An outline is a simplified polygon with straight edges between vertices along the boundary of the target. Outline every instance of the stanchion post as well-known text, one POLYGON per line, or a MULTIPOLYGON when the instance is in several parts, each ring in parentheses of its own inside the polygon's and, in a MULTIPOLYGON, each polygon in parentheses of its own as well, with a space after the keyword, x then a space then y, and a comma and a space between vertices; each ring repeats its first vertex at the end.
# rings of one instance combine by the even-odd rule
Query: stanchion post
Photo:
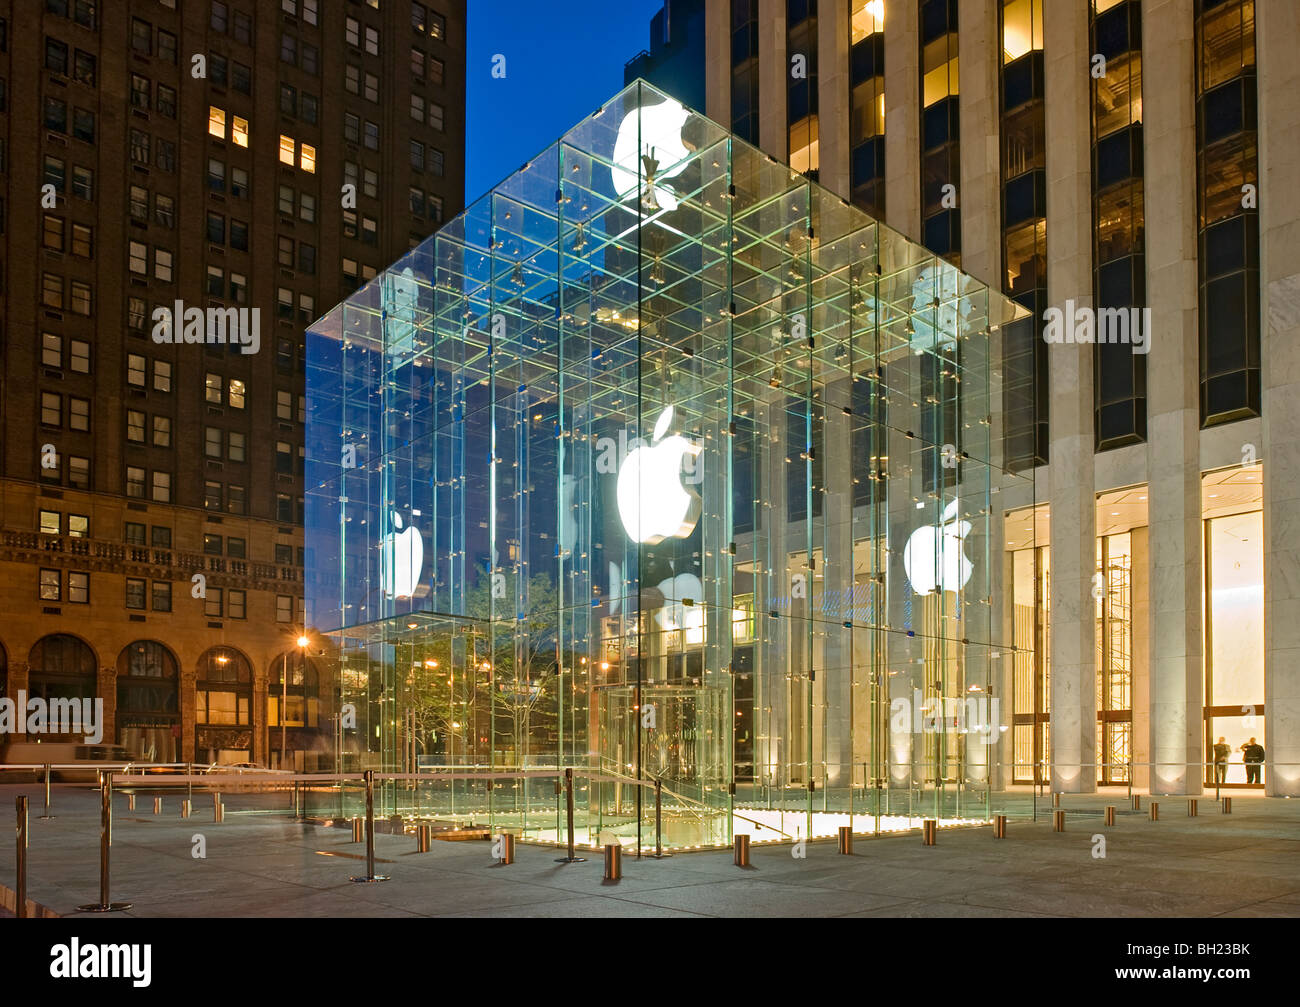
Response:
POLYGON ((733 861, 735 866, 745 868, 750 867, 750 835, 746 833, 736 833, 733 840, 733 861))
POLYGON ((1194 797, 1187 800, 1187 817, 1198 817, 1198 801, 1194 797))
POLYGON ((1132 806, 1133 810, 1141 810, 1141 794, 1134 794, 1132 797, 1132 806))
POLYGON ((618 881, 622 879, 621 862, 621 856, 622 848, 621 843, 614 843, 604 845, 604 873, 603 877, 605 881, 618 881))
POLYGON ((50 814, 51 798, 51 765, 46 762, 44 777, 44 813, 39 817, 43 820, 48 820, 54 817, 50 814))
POLYGON ((221 796, 219 792, 213 792, 213 803, 214 823, 221 823, 224 819, 224 806, 221 800, 221 796))
POLYGON ((1222 814, 1231 814, 1231 807, 1232 797, 1224 797, 1222 800, 1222 814))
POLYGON ((101 801, 100 886, 100 903, 80 905, 77 910, 84 912, 99 912, 124 911, 131 908, 131 903, 121 902, 115 903, 110 901, 110 858, 112 815, 112 784, 111 771, 101 771, 100 776, 101 801))
POLYGON ((566 863, 585 862, 585 858, 577 857, 575 849, 574 802, 574 785, 572 768, 565 768, 564 780, 566 803, 567 837, 567 856, 563 858, 558 858, 557 862, 566 863))
POLYGON ((1105 813, 1104 822, 1106 826, 1113 826, 1115 823, 1115 816, 1116 810, 1115 806, 1107 806, 1105 809, 1105 813))
POLYGON ((359 843, 363 841, 364 835, 364 830, 363 821, 359 816, 351 818, 352 834, 352 843, 359 843))
POLYGON ((28 838, 28 799, 26 795, 16 797, 17 826, 16 835, 16 891, 15 912, 16 918, 26 918, 26 862, 28 838))
POLYGON ((994 816, 994 837, 1000 839, 1006 838, 1007 814, 998 814, 994 816))
POLYGON ((852 828, 849 826, 839 826, 837 831, 838 837, 838 852, 842 855, 853 855, 853 839, 852 828))
POLYGON ((1149 821, 1158 821, 1158 810, 1159 806, 1157 802, 1149 802, 1149 821))
POLYGON ((923 845, 928 846, 934 846, 937 842, 937 820, 933 819, 923 819, 923 845))
POLYGON ((186 764, 187 786, 187 800, 190 801, 192 806, 193 767, 193 762, 186 764))
POLYGON ((1065 832, 1065 810, 1058 809, 1053 811, 1053 827, 1055 832, 1065 832))
POLYGON ((374 771, 369 769, 364 772, 365 792, 365 811, 366 860, 367 874, 363 877, 355 876, 349 879, 353 882, 376 882, 388 880, 388 876, 374 874, 374 771))

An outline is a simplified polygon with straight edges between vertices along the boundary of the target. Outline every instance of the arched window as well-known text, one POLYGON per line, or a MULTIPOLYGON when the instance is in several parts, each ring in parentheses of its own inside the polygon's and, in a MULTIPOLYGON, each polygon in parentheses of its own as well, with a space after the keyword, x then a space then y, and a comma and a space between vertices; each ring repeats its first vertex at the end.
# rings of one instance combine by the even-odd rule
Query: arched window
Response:
POLYGON ((280 727, 279 706, 283 697, 285 704, 285 726, 315 728, 319 726, 319 676, 313 661, 295 652, 279 656, 272 662, 268 693, 268 724, 273 727, 280 727), (287 662, 289 666, 287 688, 282 681, 283 670, 287 662))
POLYGON ((202 725, 249 725, 252 684, 251 666, 243 654, 231 647, 213 647, 203 654, 199 662, 196 685, 196 723, 202 725))
POLYGON ((172 762, 176 760, 180 731, 180 716, 178 702, 178 664, 170 650, 157 641, 141 640, 129 644, 119 655, 117 662, 117 705, 116 718, 118 741, 138 759, 151 762, 172 762))
POLYGON ((97 659, 91 648, 79 638, 66 634, 54 634, 40 638, 29 653, 29 678, 28 693, 30 697, 47 699, 62 698, 94 699, 97 692, 97 659))

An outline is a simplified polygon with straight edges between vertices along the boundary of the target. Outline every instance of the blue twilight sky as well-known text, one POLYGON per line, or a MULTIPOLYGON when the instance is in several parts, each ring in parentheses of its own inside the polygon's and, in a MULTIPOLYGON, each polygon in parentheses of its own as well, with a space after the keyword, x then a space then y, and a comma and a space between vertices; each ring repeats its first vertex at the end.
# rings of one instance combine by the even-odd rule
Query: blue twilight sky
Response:
POLYGON ((660 0, 468 0, 466 206, 544 149, 623 87, 623 64, 649 45, 649 20, 663 6, 660 0), (506 78, 492 78, 492 63, 495 54, 505 55, 506 78))

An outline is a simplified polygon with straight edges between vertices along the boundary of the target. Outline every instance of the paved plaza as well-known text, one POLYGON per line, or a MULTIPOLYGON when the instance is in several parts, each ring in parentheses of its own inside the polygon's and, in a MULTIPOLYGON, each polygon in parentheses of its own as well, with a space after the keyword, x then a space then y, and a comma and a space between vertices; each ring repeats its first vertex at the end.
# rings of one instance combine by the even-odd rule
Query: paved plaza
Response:
MULTIPOLYGON (((1120 796, 1066 797, 1066 831, 1053 832, 1049 801, 1040 802, 1038 822, 1012 818, 1006 840, 995 839, 991 827, 940 830, 936 847, 923 847, 918 833, 856 840, 854 856, 840 856, 833 840, 808 843, 805 858, 792 857, 790 845, 754 845, 751 868, 735 867, 730 851, 683 853, 664 860, 625 858, 622 881, 604 882, 600 854, 587 850, 585 863, 560 864, 557 849, 519 844, 514 865, 495 864, 488 841, 433 842, 430 853, 417 853, 414 835, 376 835, 377 871, 392 876, 386 883, 353 884, 348 876, 364 873, 364 844, 352 843, 350 830, 297 820, 279 807, 255 811, 254 795, 229 795, 226 821, 215 824, 208 796, 195 794, 195 816, 182 820, 176 795, 166 797, 163 815, 152 815, 152 800, 142 794, 133 813, 118 794, 112 851, 112 899, 134 903, 129 915, 145 917, 661 916, 1102 917, 1300 917, 1300 801, 1239 796, 1226 816, 1212 798, 1201 798, 1198 818, 1187 817, 1185 799, 1162 798, 1160 821, 1132 811, 1120 796), (1119 806, 1115 826, 1104 827, 1102 811, 1107 804, 1119 806), (206 845, 206 858, 192 856, 199 836, 206 845), (1096 856, 1098 837, 1105 838, 1105 857, 1096 856)), ((0 786, 0 805, 7 817, 19 792, 31 795, 28 898, 60 916, 99 897, 99 807, 97 791, 72 787, 54 788, 54 820, 43 820, 40 787, 0 786)), ((14 829, 0 828, 0 885, 14 887, 14 829)))

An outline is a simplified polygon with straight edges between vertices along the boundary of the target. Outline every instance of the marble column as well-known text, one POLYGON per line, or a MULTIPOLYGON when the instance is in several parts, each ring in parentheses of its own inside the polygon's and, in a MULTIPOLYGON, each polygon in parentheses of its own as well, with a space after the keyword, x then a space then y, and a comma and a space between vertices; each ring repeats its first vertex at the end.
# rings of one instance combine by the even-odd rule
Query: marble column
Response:
MULTIPOLYGON (((1049 457, 1051 577, 1051 735, 1052 789, 1058 792, 1094 792, 1097 756, 1095 617, 1091 589, 1095 568, 1094 436, 1093 431, 1093 347, 1088 344, 1058 344, 1049 347, 1049 457)), ((1068 298, 1076 308, 1092 306, 1090 96, 1088 10, 1081 4, 1045 4, 1044 32, 1046 105, 1053 112, 1046 117, 1047 183, 1048 287, 1052 304, 1063 309, 1068 298)), ((1033 322, 1041 333, 1042 318, 1033 322)))
POLYGON ((1203 708, 1204 680, 1201 583, 1201 528, 1199 402, 1199 341, 1197 325, 1197 269, 1195 163, 1195 134, 1192 0, 1149 0, 1143 6, 1144 37, 1161 39, 1161 44, 1144 49, 1144 77, 1151 82, 1186 81, 1189 87, 1149 87, 1144 95, 1145 213, 1147 301, 1151 308, 1150 354, 1148 360, 1148 440, 1149 656, 1148 671, 1150 788, 1153 793, 1198 794, 1202 787, 1203 708))
POLYGON ((1300 556, 1296 550, 1300 535, 1300 270, 1300 146, 1300 64, 1295 55, 1296 40, 1300 37, 1300 12, 1294 4, 1263 3, 1256 5, 1256 38, 1259 123, 1259 196, 1262 313, 1261 317, 1264 436, 1265 703, 1266 790, 1272 796, 1300 796, 1300 556))
POLYGON ((785 0, 759 0, 759 144, 761 149, 783 163, 788 162, 788 148, 787 97, 790 67, 787 55, 787 24, 785 0))
POLYGON ((849 111, 851 58, 849 54, 850 24, 848 3, 822 4, 817 13, 818 54, 819 183, 842 198, 849 199, 851 193, 849 111))
POLYGON ((920 190, 919 173, 920 141, 920 69, 918 5, 914 0, 885 0, 885 178, 885 220, 889 225, 916 242, 920 237, 920 190))
POLYGON ((727 129, 731 128, 731 27, 730 0, 708 0, 705 12, 705 42, 706 116, 727 129))

